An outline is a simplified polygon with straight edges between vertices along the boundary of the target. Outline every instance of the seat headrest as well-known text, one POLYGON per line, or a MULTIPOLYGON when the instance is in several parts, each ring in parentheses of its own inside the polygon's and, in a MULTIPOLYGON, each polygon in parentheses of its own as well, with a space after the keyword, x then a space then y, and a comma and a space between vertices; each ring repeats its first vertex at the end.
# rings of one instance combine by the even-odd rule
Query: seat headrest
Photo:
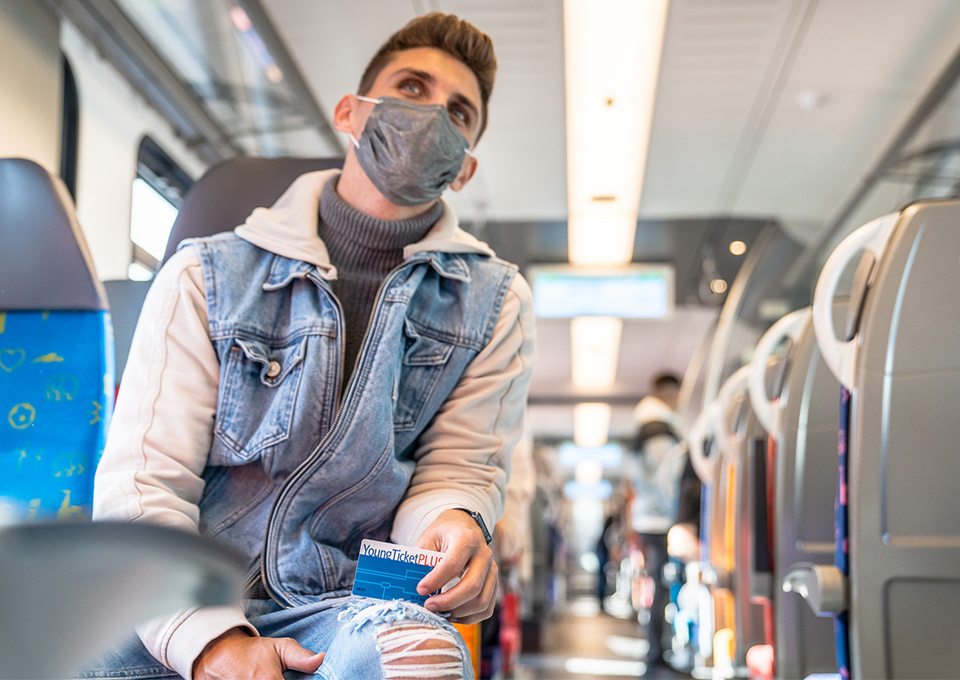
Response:
POLYGON ((76 217, 72 200, 62 181, 34 162, 24 159, 0 158, 0 310, 108 310, 106 295, 102 285, 96 275, 92 259, 76 217))
POLYGON ((164 257, 164 262, 175 252, 178 244, 184 239, 207 236, 232 230, 243 223, 256 207, 270 207, 299 176, 308 172, 342 167, 343 159, 265 158, 240 157, 222 162, 209 169, 187 194, 171 232, 164 257))

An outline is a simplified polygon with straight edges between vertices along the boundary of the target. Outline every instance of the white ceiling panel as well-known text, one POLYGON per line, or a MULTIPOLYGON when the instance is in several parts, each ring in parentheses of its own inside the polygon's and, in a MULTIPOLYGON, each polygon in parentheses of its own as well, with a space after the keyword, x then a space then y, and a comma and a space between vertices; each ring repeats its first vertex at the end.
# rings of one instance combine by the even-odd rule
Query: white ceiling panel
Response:
POLYGON ((882 152, 960 44, 960 4, 954 0, 672 0, 641 214, 660 217, 727 214, 749 217, 775 217, 802 237, 811 235, 839 206, 882 152), (823 96, 824 105, 808 111, 799 102, 801 92, 823 96))
POLYGON ((727 174, 737 159, 742 139, 748 137, 756 124, 758 102, 763 102, 772 84, 806 0, 671 0, 641 208, 641 216, 706 215, 720 213, 727 174))
POLYGON ((857 182, 884 152, 903 123, 960 45, 960 4, 954 0, 846 0, 842 2, 821 2, 800 48, 797 59, 778 100, 762 145, 750 165, 734 208, 740 214, 776 214, 787 220, 822 220, 828 217, 854 189, 857 182), (816 110, 803 110, 797 96, 807 90, 824 94, 827 104, 816 110))

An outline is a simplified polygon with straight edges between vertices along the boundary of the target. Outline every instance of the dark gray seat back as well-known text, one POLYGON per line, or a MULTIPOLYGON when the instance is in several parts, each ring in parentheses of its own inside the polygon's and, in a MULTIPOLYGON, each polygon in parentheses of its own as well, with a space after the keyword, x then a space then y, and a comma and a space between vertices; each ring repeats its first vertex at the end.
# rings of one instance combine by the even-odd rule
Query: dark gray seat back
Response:
POLYGON ((342 159, 266 158, 243 158, 228 159, 210 168, 188 192, 172 229, 164 257, 164 262, 175 252, 178 244, 184 239, 207 236, 232 230, 245 221, 255 208, 271 206, 297 177, 308 172, 342 167, 342 159))
POLYGON ((773 601, 775 621, 775 665, 777 678, 802 679, 813 673, 836 672, 833 620, 827 617, 817 617, 797 592, 783 592, 781 584, 793 565, 801 563, 832 565, 834 560, 834 505, 837 470, 837 447, 839 383, 820 357, 812 322, 808 322, 798 341, 790 348, 787 358, 788 365, 780 400, 780 431, 776 435, 776 463, 773 601))
POLYGON ((747 669, 746 656, 751 647, 766 644, 764 602, 769 603, 770 575, 769 569, 758 569, 759 564, 769 557, 769 547, 758 532, 767 532, 767 526, 757 526, 758 504, 766 505, 765 482, 758 477, 758 468, 765 463, 767 433, 758 422, 749 398, 744 394, 737 432, 737 444, 731 464, 734 483, 733 511, 734 517, 734 551, 736 568, 733 575, 735 614, 736 663, 741 670, 747 669))
POLYGON ((100 311, 108 309, 107 299, 102 286, 94 273, 93 261, 76 217, 72 199, 62 182, 33 161, 16 158, 0 159, 0 281, 0 310, 65 310, 100 311))
POLYGON ((956 644, 960 620, 960 415, 960 200, 917 203, 905 209, 890 236, 865 297, 858 330, 859 346, 851 410, 849 519, 850 523, 850 631, 852 671, 856 678, 955 678, 960 668, 960 645, 956 644))

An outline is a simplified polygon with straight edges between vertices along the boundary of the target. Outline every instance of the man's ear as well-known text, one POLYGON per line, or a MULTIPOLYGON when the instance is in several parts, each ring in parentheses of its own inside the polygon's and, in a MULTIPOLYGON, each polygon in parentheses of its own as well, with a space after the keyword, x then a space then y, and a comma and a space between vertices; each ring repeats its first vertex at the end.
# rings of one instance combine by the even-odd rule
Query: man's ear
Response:
POLYGON ((478 161, 475 157, 465 154, 465 159, 460 171, 455 179, 449 186, 452 191, 459 192, 468 183, 475 173, 478 165, 478 161))
POLYGON ((354 117, 356 111, 357 99, 349 94, 343 97, 337 104, 334 110, 333 117, 333 126, 335 130, 344 133, 354 133, 353 127, 354 117))

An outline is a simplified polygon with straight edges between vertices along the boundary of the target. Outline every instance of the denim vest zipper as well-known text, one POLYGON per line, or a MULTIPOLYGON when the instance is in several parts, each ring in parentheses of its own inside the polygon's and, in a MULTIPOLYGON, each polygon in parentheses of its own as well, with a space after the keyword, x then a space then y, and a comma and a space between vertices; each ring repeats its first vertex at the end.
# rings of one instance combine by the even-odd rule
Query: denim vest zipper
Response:
MULTIPOLYGON (((373 311, 369 320, 351 376, 341 398, 339 386, 337 400, 338 408, 328 432, 314 451, 288 478, 278 492, 275 500, 268 516, 260 559, 260 570, 258 575, 267 594, 278 603, 288 607, 293 605, 281 594, 271 587, 266 561, 271 558, 277 546, 270 539, 278 508, 283 504, 290 486, 304 474, 321 456, 328 442, 337 433, 346 404, 354 393, 360 367, 368 354, 367 345, 371 331, 380 316, 384 291, 400 271, 416 264, 429 262, 429 258, 421 257, 414 257, 403 262, 388 273, 378 288, 373 311)), ((337 314, 338 333, 340 342, 339 363, 339 372, 336 378, 336 385, 342 384, 342 374, 344 370, 345 342, 342 305, 328 284, 310 271, 305 276, 326 291, 335 303, 337 314)))

